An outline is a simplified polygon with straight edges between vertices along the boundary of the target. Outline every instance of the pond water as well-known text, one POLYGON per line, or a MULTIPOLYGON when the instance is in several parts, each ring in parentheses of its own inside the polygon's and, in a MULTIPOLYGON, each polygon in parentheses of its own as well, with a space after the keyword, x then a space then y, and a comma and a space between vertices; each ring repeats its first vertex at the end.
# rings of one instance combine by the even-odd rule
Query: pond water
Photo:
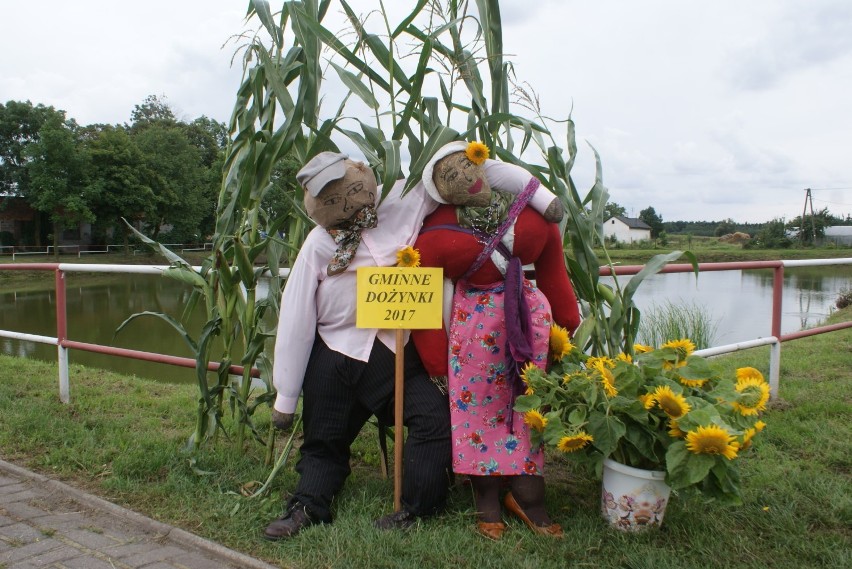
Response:
MULTIPOLYGON (((189 288, 181 283, 155 275, 112 275, 94 280, 73 273, 68 275, 67 292, 68 336, 71 340, 187 357, 192 355, 181 336, 167 324, 156 318, 144 317, 133 322, 116 336, 115 329, 131 314, 144 311, 164 312, 178 319, 189 298, 189 288)), ((690 273, 656 275, 643 282, 636 296, 636 303, 642 311, 667 302, 678 304, 696 303, 705 308, 717 326, 712 346, 770 336, 773 277, 772 270, 703 272, 697 277, 690 273)), ((782 306, 782 334, 817 325, 829 315, 841 290, 852 289, 852 265, 823 267, 805 267, 785 269, 782 306)), ((0 329, 52 337, 56 336, 55 313, 55 294, 51 280, 41 289, 21 292, 0 288, 0 329)), ((74 350, 69 350, 69 358, 71 362, 169 382, 195 382, 194 370, 74 350)), ((56 361, 57 348, 53 346, 4 338, 0 338, 0 353, 49 361, 56 361)), ((192 335, 203 326, 204 316, 197 310, 186 325, 192 335)), ((630 277, 619 277, 623 287, 630 277)), ((265 290, 258 290, 258 296, 265 295, 265 290)), ((266 322, 267 327, 274 327, 274 322, 266 322)))
MULTIPOLYGON (((711 345, 716 346, 771 336, 773 277, 772 269, 759 270, 706 272, 697 277, 692 273, 659 274, 650 277, 641 284, 635 297, 639 310, 646 310, 669 302, 678 305, 699 305, 717 326, 711 345)), ((852 289, 852 265, 785 268, 782 292, 782 310, 781 333, 784 334, 815 326, 827 318, 835 308, 835 303, 842 290, 852 289)), ((619 283, 624 287, 630 277, 619 277, 619 283)), ((601 278, 607 282, 612 279, 601 278)))

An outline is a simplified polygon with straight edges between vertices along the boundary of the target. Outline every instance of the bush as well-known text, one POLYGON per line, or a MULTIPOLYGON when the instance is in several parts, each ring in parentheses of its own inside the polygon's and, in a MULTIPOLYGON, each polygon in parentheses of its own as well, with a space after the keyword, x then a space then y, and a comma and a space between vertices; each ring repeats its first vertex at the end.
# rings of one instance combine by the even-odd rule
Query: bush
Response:
POLYGON ((835 304, 838 309, 842 309, 852 305, 852 289, 841 289, 838 297, 835 304))

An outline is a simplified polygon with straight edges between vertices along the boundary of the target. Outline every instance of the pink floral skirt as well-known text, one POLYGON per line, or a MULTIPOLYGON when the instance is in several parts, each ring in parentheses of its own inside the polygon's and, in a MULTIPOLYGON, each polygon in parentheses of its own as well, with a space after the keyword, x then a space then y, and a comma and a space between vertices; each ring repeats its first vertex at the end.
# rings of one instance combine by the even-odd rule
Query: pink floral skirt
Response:
MULTIPOLYGON (((524 423, 523 415, 512 411, 512 387, 507 376, 506 345, 506 330, 504 314, 504 287, 503 282, 486 287, 474 287, 468 283, 458 283, 454 294, 452 318, 449 336, 449 369, 448 382, 453 441, 453 468, 455 473, 473 475, 542 475, 544 455, 541 446, 531 447, 528 426, 524 423), (507 423, 508 413, 513 413, 511 431, 507 423)), ((537 288, 525 280, 523 292, 530 310, 532 323, 534 363, 544 369, 547 362, 550 329, 552 318, 549 302, 537 288)))

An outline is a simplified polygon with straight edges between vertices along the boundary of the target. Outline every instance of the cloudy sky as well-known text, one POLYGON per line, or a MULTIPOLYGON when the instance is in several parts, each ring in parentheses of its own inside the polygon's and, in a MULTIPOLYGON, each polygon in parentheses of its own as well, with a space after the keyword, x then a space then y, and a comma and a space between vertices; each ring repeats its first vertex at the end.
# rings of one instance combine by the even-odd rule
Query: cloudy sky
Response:
MULTIPOLYGON (((572 175, 581 190, 591 185, 595 169, 586 140, 602 155, 604 181, 613 200, 626 207, 630 216, 651 205, 665 221, 733 219, 738 222, 763 222, 778 217, 792 218, 802 213, 806 188, 813 188, 813 209, 827 208, 836 215, 852 214, 852 2, 845 0, 754 0, 748 1, 626 0, 503 0, 504 48, 519 77, 537 91, 544 113, 555 118, 574 117, 581 152, 572 175)), ((98 0, 19 2, 0 0, 0 101, 27 100, 63 109, 80 124, 128 122, 132 108, 150 94, 162 95, 182 119, 205 115, 227 123, 240 77, 240 63, 230 64, 237 44, 232 37, 256 26, 244 20, 246 0, 149 0, 143 4, 98 0)), ((377 5, 377 1, 351 0, 358 9, 377 5)), ((386 5, 414 5, 410 0, 385 0, 386 5)))

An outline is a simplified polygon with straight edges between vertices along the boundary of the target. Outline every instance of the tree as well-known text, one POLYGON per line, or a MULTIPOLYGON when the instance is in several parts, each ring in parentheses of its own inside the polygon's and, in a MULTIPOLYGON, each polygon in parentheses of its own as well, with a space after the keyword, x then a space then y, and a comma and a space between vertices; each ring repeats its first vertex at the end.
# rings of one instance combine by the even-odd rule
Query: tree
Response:
POLYGON ((626 215, 626 208, 612 201, 608 201, 605 206, 604 211, 604 219, 606 220, 613 217, 626 215))
POLYGON ((187 136, 194 145, 202 151, 202 157, 203 163, 207 166, 211 166, 221 157, 228 142, 228 133, 226 125, 203 115, 186 125, 187 136))
POLYGON ((42 105, 33 106, 31 102, 8 101, 5 105, 0 104, 0 193, 25 196, 29 187, 29 175, 25 167, 27 162, 26 149, 39 139, 39 132, 48 117, 60 114, 52 107, 46 107, 42 105))
POLYGON ((75 224, 85 221, 94 221, 94 215, 90 209, 85 178, 87 157, 78 142, 74 131, 76 126, 72 121, 64 122, 64 113, 57 113, 49 116, 38 133, 38 139, 27 147, 24 154, 27 159, 26 166, 30 181, 27 197, 31 206, 35 209, 49 214, 53 225, 53 245, 57 247, 61 231, 67 222, 75 224))
POLYGON ((164 123, 176 124, 177 120, 173 112, 167 104, 165 94, 161 97, 154 95, 148 95, 141 104, 135 105, 131 115, 131 129, 138 130, 155 123, 164 123))
POLYGON ((204 169, 202 180, 204 207, 206 212, 200 221, 198 235, 203 238, 213 233, 215 224, 215 216, 216 200, 221 183, 225 156, 225 149, 229 139, 226 125, 202 115, 188 124, 178 123, 183 127, 190 142, 199 151, 202 165, 204 169))
POLYGON ((789 229, 796 229, 798 232, 798 239, 805 243, 813 243, 817 239, 822 239, 825 235, 825 227, 840 224, 842 219, 834 216, 828 211, 828 207, 810 215, 805 215, 804 220, 801 215, 788 222, 786 226, 789 229))
POLYGON ((718 237, 734 233, 736 230, 736 225, 734 221, 730 218, 719 223, 714 231, 714 236, 718 237))
POLYGON ((151 124, 134 134, 132 138, 142 153, 147 175, 146 184, 151 188, 154 198, 152 207, 148 209, 145 223, 152 238, 158 239, 163 226, 169 226, 170 242, 188 242, 200 237, 201 223, 205 215, 209 215, 213 208, 212 204, 216 194, 204 184, 210 180, 205 176, 207 170, 203 166, 199 150, 192 145, 181 126, 164 121, 151 124))
POLYGON ((655 239, 660 235, 660 233, 664 228, 662 218, 655 211, 653 207, 649 206, 649 207, 639 212, 639 219, 646 223, 651 229, 651 237, 655 239))
POLYGON ((154 215, 155 197, 149 183, 151 175, 145 162, 145 157, 124 128, 120 126, 107 126, 95 133, 87 143, 89 157, 88 192, 91 198, 90 206, 97 220, 93 226, 93 242, 105 242, 110 231, 123 236, 123 242, 127 247, 129 230, 122 218, 130 220, 141 220, 154 215))
POLYGON ((140 104, 135 106, 131 116, 132 124, 127 127, 131 137, 142 153, 147 174, 146 184, 151 188, 154 196, 152 207, 147 210, 146 232, 156 240, 160 238, 160 232, 165 228, 170 242, 187 242, 199 240, 212 233, 215 222, 215 203, 222 178, 221 174, 224 161, 224 149, 228 139, 226 126, 203 115, 188 124, 178 120, 164 97, 150 95, 140 104))
POLYGON ((749 247, 770 248, 788 248, 792 245, 792 241, 787 237, 784 220, 777 218, 764 224, 762 228, 758 230, 753 241, 748 245, 749 247))

